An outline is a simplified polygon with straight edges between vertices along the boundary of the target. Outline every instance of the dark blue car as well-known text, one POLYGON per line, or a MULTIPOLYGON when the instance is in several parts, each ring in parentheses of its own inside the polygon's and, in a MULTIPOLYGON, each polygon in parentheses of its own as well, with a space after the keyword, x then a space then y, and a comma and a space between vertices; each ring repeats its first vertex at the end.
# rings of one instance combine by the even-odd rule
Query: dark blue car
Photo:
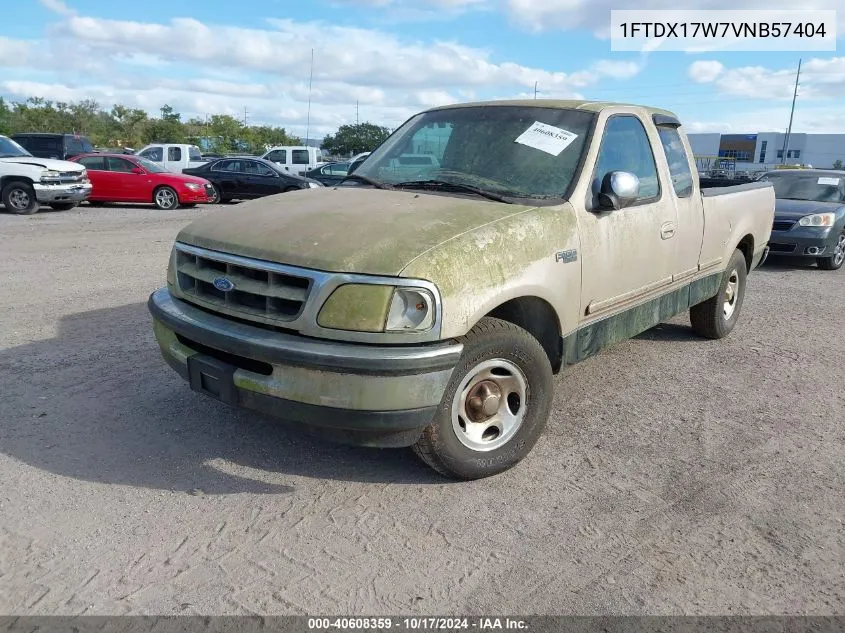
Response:
POLYGON ((768 246, 772 255, 814 257, 821 269, 834 270, 841 268, 845 259, 845 171, 797 169, 768 172, 759 179, 773 182, 776 198, 776 208, 773 228, 768 246))

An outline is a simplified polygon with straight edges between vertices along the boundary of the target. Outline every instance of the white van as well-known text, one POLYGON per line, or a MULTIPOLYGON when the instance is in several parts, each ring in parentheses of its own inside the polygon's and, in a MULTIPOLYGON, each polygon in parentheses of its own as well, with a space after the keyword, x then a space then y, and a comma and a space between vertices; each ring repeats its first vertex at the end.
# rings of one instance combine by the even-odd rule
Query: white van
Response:
POLYGON ((305 172, 325 164, 320 148, 301 146, 279 146, 271 148, 261 157, 277 164, 283 169, 298 175, 304 176, 305 172))
POLYGON ((172 172, 181 173, 183 169, 197 167, 209 161, 202 157, 199 147, 188 144, 176 144, 158 143, 148 145, 135 153, 137 155, 159 164, 172 172))

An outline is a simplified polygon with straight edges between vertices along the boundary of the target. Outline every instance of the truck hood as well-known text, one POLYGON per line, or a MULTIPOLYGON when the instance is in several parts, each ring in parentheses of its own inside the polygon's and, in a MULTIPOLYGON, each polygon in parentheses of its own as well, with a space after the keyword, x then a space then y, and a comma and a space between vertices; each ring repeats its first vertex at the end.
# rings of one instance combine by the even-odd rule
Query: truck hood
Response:
POLYGON ((454 196, 350 187, 301 190, 267 197, 238 205, 202 218, 185 227, 177 236, 177 241, 209 249, 286 264, 328 271, 397 276, 416 257, 458 235, 528 210, 532 207, 454 196))
POLYGON ((797 220, 809 214, 831 212, 836 212, 844 206, 842 202, 825 202, 783 199, 776 199, 775 220, 797 220))
POLYGON ((85 168, 81 164, 73 162, 53 159, 48 159, 26 156, 21 157, 8 157, 0 158, 0 161, 7 162, 24 164, 46 169, 65 172, 68 171, 79 171, 85 168))

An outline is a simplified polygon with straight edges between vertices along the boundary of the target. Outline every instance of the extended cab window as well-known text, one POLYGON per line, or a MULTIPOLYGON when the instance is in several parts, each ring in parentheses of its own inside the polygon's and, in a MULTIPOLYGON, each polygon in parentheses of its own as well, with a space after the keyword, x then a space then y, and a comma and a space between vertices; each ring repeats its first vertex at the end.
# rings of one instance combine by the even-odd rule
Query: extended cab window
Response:
POLYGON ((608 118, 594 172, 593 193, 598 195, 603 179, 609 173, 615 171, 630 172, 639 178, 639 192, 638 201, 646 201, 657 197, 660 191, 655 158, 645 129, 639 118, 633 115, 615 115, 608 118))
POLYGON ((141 156, 155 162, 161 162, 163 159, 163 153, 161 147, 151 147, 141 152, 140 156, 141 156))
POLYGON ((308 154, 308 150, 292 150, 292 164, 299 165, 303 165, 308 164, 309 160, 308 154))
POLYGON ((169 147, 168 150, 168 161, 177 161, 175 162, 181 161, 182 157, 182 153, 181 148, 177 147, 169 147))
POLYGON ((677 128, 662 125, 657 127, 669 168, 674 191, 678 197, 689 197, 693 189, 692 175, 687 155, 677 128))

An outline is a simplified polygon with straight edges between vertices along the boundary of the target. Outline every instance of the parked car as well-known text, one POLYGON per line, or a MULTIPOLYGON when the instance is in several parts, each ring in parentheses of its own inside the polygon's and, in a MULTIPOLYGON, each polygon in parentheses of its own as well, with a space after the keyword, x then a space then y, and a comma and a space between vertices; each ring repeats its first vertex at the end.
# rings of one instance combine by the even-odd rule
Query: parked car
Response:
POLYGON ((349 174, 350 162, 334 162, 316 168, 306 172, 306 177, 319 181, 324 185, 329 186, 338 184, 349 174))
POLYGON ((366 153, 360 154, 350 160, 350 164, 348 174, 354 173, 366 159, 371 153, 367 152, 366 153))
POLYGON ((39 204, 46 204, 56 210, 69 210, 88 198, 92 189, 85 169, 77 164, 61 160, 38 158, 33 156, 20 145, 8 137, 0 135, 0 200, 7 211, 15 214, 26 215, 34 213, 39 210, 39 204))
POLYGON ((324 164, 320 148, 301 146, 281 146, 272 148, 260 157, 270 161, 281 167, 283 171, 292 173, 301 176, 305 176, 306 172, 324 164))
POLYGON ((178 173, 182 172, 186 169, 198 167, 208 162, 202 156, 198 146, 187 144, 166 144, 159 143, 147 145, 136 153, 138 156, 159 164, 171 172, 178 173))
POLYGON ((414 446, 418 455, 439 473, 471 480, 505 471, 526 456, 542 432, 552 406, 555 372, 687 310, 695 333, 715 340, 729 335, 740 317, 748 275, 766 256, 775 203, 772 184, 763 182, 701 191, 687 137, 676 117, 665 110, 597 102, 527 100, 457 105, 432 109, 409 119, 339 187, 245 203, 240 213, 204 217, 181 229, 172 252, 166 286, 149 297, 155 334, 166 361, 197 391, 226 402, 315 426, 339 440, 384 446, 414 446), (387 169, 435 130, 450 129, 433 162, 414 181, 387 169))
POLYGON ((60 160, 67 160, 77 155, 94 151, 93 145, 86 137, 73 134, 31 133, 21 133, 12 135, 12 139, 27 150, 31 155, 41 158, 46 158, 60 160))
POLYGON ((169 210, 182 206, 193 206, 199 203, 208 203, 214 194, 213 186, 208 181, 198 177, 170 172, 162 166, 135 155, 111 154, 87 154, 74 157, 73 161, 85 166, 94 188, 88 202, 95 205, 110 202, 153 203, 160 209, 169 210))
POLYGON ((197 176, 206 179, 212 184, 213 190, 211 203, 226 202, 236 199, 252 199, 302 189, 321 187, 324 185, 315 180, 301 177, 285 172, 274 163, 257 157, 240 157, 215 160, 196 168, 186 169, 183 173, 197 176))
POLYGON ((815 257, 819 267, 825 270, 839 270, 845 261, 845 171, 800 169, 771 171, 763 175, 760 180, 770 182, 774 187, 777 200, 772 233, 769 243, 771 253, 776 255, 810 257, 815 257))

